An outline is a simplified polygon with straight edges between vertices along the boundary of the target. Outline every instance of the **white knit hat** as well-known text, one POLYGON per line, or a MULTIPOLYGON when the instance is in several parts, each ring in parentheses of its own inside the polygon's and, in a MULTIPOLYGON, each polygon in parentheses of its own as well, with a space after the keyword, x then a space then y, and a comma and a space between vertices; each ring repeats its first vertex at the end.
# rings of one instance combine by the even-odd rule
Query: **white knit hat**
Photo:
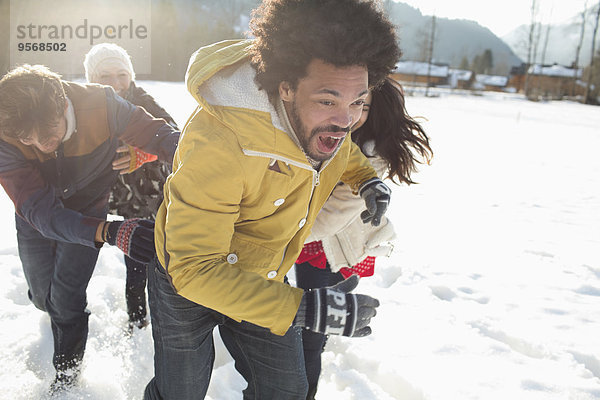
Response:
POLYGON ((107 63, 116 64, 129 72, 132 81, 135 80, 135 75, 130 57, 126 50, 116 44, 110 43, 100 43, 92 47, 86 55, 83 63, 84 65, 86 78, 88 82, 94 82, 98 70, 101 65, 107 63))

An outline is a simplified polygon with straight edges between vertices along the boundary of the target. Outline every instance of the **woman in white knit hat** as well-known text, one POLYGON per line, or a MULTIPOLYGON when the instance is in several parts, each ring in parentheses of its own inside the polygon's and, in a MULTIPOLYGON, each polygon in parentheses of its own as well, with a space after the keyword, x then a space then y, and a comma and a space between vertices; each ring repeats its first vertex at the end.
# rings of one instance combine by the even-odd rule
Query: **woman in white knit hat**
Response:
POLYGON ((126 95, 131 85, 135 79, 135 75, 129 54, 121 47, 112 43, 100 43, 91 48, 85 57, 84 65, 87 82, 96 83, 112 86, 118 94, 125 98, 126 95))
MULTIPOLYGON (((120 164, 121 174, 112 190, 109 205, 110 212, 128 218, 136 217, 153 219, 163 197, 162 188, 166 178, 170 172, 171 167, 156 161, 152 156, 125 145, 118 149, 125 154, 113 163, 117 168, 120 164)), ((155 118, 161 118, 177 129, 174 119, 147 93, 135 84, 135 74, 129 54, 120 46, 110 43, 101 43, 92 47, 85 56, 84 65, 87 82, 109 85, 122 97, 132 103, 142 107, 155 118)), ((126 281, 126 298, 130 332, 136 327, 141 328, 147 325, 146 317, 147 311, 145 291, 147 277, 145 265, 125 256, 125 263, 127 268, 126 281)))

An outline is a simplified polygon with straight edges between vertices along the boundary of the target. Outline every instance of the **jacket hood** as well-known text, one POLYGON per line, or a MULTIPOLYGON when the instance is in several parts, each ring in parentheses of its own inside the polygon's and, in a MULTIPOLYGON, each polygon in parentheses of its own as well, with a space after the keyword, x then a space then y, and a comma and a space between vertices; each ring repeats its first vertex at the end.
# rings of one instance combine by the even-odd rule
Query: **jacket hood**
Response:
POLYGON ((308 165, 305 155, 295 143, 291 140, 286 132, 285 126, 264 90, 259 90, 255 80, 256 73, 250 62, 248 50, 253 44, 254 40, 227 40, 201 48, 192 55, 186 75, 187 89, 204 111, 209 113, 234 131, 242 148, 246 151, 279 155, 304 165, 308 165), (257 136, 258 131, 267 133, 257 136))
POLYGON ((198 92, 201 85, 220 71, 239 62, 248 60, 247 49, 252 46, 253 40, 227 40, 203 47, 196 51, 191 57, 188 66, 185 79, 188 90, 200 105, 202 105, 202 99, 198 92))

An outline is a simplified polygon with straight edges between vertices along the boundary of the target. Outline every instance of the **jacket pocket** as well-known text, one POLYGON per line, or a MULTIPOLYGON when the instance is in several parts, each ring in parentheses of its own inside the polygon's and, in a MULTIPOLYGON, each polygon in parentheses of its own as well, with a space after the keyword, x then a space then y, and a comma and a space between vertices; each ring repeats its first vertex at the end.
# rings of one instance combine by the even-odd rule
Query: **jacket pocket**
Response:
POLYGON ((241 219, 246 220, 255 220, 269 216, 277 212, 278 209, 287 205, 288 198, 292 184, 293 172, 283 163, 279 161, 275 161, 278 167, 271 167, 266 169, 262 175, 259 182, 247 196, 243 199, 244 207, 241 208, 241 219))
POLYGON ((263 246, 252 241, 242 238, 238 235, 234 235, 231 241, 230 250, 227 260, 230 264, 234 265, 243 270, 254 272, 267 276, 261 272, 272 271, 277 252, 269 248, 263 246))

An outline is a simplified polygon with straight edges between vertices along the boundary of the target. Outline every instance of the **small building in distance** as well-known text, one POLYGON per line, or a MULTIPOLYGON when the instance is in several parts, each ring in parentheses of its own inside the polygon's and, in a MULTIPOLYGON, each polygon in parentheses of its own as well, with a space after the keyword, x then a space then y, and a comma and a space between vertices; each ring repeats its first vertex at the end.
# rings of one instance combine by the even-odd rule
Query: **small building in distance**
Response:
POLYGON ((526 64, 524 63, 520 65, 512 67, 509 74, 507 86, 514 89, 518 93, 523 92, 524 90, 525 82, 526 64))
POLYGON ((491 75, 477 74, 475 77, 475 81, 472 85, 472 88, 476 90, 495 91, 502 92, 507 91, 506 89, 508 81, 508 77, 504 76, 495 75, 491 75))
POLYGON ((429 81, 429 86, 439 86, 448 84, 449 72, 449 66, 446 64, 430 64, 425 62, 409 61, 400 61, 396 66, 395 70, 391 75, 391 77, 402 84, 417 86, 426 86, 429 81))
POLYGON ((475 75, 472 71, 468 70, 454 69, 450 69, 449 74, 448 83, 451 88, 462 89, 466 90, 470 89, 474 81, 475 75))
MULTIPOLYGON (((584 94, 585 90, 585 83, 581 81, 583 70, 579 68, 568 67, 557 64, 547 65, 535 64, 530 66, 527 70, 529 76, 527 84, 529 88, 529 92, 530 96, 554 99, 559 99, 565 96, 580 96, 584 94)), ((512 67, 508 85, 514 88, 518 92, 525 92, 526 69, 525 64, 518 67, 512 67)))

